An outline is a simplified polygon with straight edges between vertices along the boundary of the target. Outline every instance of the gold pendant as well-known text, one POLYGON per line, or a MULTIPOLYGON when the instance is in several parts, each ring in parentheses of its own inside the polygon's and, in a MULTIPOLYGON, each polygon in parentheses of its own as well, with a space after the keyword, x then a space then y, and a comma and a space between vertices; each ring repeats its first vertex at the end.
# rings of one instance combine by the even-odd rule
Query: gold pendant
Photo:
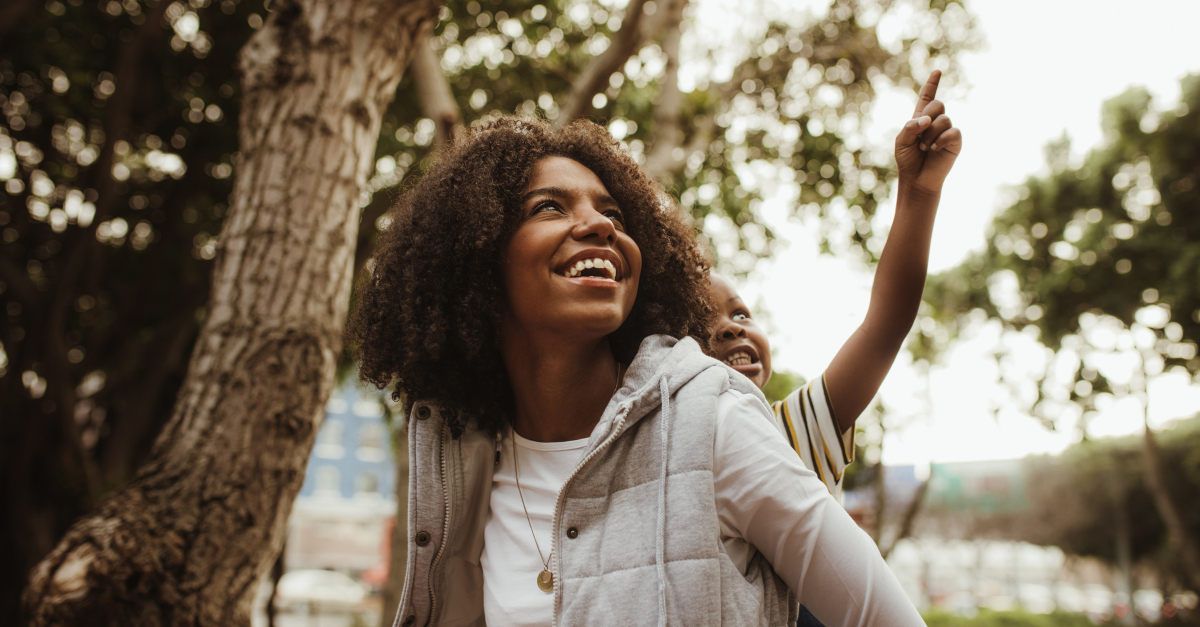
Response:
POLYGON ((542 570, 537 579, 538 587, 545 592, 551 592, 554 587, 554 574, 548 570, 542 570))

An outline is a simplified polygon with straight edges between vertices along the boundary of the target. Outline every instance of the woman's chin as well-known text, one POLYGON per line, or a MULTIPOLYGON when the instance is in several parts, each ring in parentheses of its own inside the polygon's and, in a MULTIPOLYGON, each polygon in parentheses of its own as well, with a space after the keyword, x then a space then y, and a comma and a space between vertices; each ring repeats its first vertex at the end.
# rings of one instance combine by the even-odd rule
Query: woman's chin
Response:
POLYGON ((563 332, 584 339, 601 339, 616 331, 623 323, 626 317, 619 307, 581 307, 582 311, 572 311, 550 324, 563 332))

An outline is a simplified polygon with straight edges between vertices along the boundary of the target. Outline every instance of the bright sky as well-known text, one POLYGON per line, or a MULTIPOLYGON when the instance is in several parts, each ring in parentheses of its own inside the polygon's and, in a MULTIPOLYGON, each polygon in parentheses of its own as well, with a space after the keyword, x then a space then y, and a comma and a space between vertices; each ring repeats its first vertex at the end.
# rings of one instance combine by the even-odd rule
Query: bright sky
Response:
MULTIPOLYGON (((965 139, 964 151, 944 189, 931 255, 931 273, 950 267, 984 244, 984 230, 998 207, 1003 187, 1021 182, 1044 167, 1043 146, 1066 131, 1080 154, 1101 142, 1100 104, 1134 84, 1147 87, 1155 96, 1157 109, 1173 108, 1179 97, 1179 78, 1200 70, 1193 27, 1200 22, 1200 4, 1190 0, 1152 0, 1135 6, 1113 0, 1067 1, 997 0, 968 3, 986 40, 982 49, 962 56, 964 86, 940 96, 965 139)), ((1011 458, 1033 453, 1058 452, 1079 438, 1071 420, 1060 422, 1060 432, 1047 432, 1038 422, 1014 410, 996 383, 997 366, 988 353, 1001 340, 997 326, 982 325, 926 376, 907 363, 897 363, 884 386, 882 397, 891 410, 883 461, 896 464, 1011 458)), ((783 207, 766 210, 780 237, 779 254, 761 265, 742 287, 743 296, 771 320, 775 366, 811 377, 818 375, 861 321, 867 309, 871 277, 862 267, 818 254, 813 228, 781 219, 783 207)), ((1200 412, 1200 389, 1179 373, 1167 373, 1150 384, 1151 424, 1165 427, 1171 419, 1200 412)), ((888 143, 911 112, 916 95, 897 91, 880 96, 869 132, 874 141, 888 143)), ((1140 433, 1141 415, 1136 403, 1118 403, 1103 409, 1088 430, 1094 436, 1140 433)), ((1036 363, 1042 356, 1035 343, 1016 341, 1015 359, 1036 363)))

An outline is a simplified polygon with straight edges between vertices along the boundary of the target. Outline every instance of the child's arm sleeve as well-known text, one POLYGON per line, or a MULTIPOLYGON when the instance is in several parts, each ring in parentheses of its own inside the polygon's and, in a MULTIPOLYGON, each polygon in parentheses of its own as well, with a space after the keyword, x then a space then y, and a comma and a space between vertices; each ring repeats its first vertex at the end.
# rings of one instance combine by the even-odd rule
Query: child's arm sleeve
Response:
POLYGON ((842 476, 847 466, 855 460, 854 428, 842 431, 829 398, 824 374, 794 391, 787 397, 773 406, 776 426, 799 456, 806 467, 816 473, 832 494, 839 495, 842 476))

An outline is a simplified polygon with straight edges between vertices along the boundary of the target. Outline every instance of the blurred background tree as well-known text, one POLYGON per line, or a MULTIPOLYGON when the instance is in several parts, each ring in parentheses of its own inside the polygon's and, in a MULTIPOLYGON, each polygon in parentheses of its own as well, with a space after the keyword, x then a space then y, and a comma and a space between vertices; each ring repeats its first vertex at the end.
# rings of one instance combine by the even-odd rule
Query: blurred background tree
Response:
POLYGON ((1031 332, 1049 353, 1028 407, 1050 430, 1075 423, 1084 439, 1097 407, 1119 401, 1136 402, 1146 423, 1139 456, 1140 472, 1132 473, 1151 497, 1189 587, 1200 590, 1200 530, 1187 522, 1194 492, 1176 484, 1149 422, 1148 381, 1169 370, 1200 378, 1200 215, 1195 209, 1200 198, 1200 76, 1189 76, 1182 81, 1182 99, 1172 111, 1153 111, 1146 91, 1134 88, 1104 104, 1105 143, 1074 165, 1066 138, 1047 147, 1048 174, 1027 179, 1008 208, 993 221, 986 250, 929 282, 926 293, 927 313, 943 325, 917 334, 911 349, 930 359, 946 347, 945 342, 980 317, 999 321, 1007 330, 1031 332))
MULTIPOLYGON (((1167 592, 1189 590, 1185 568, 1179 553, 1171 547, 1163 520, 1155 511, 1155 496, 1148 487, 1140 437, 1128 437, 1083 441, 1060 455, 1031 457, 1023 463, 1025 493, 1029 506, 1019 511, 979 516, 972 531, 980 537, 998 537, 1057 547, 1072 555, 1098 558, 1123 570, 1137 567, 1148 568, 1157 574, 1167 592)), ((1191 418, 1161 436, 1161 462, 1171 493, 1183 495, 1200 493, 1200 418, 1191 418)), ((1200 534, 1200 503, 1193 499, 1180 499, 1183 523, 1192 533, 1200 534)))
MULTIPOLYGON (((208 299, 209 275, 239 155, 236 132, 241 93, 235 66, 236 54, 269 14, 290 4, 255 0, 119 1, 53 0, 47 3, 15 2, 0 13, 0 176, 6 191, 0 195, 0 303, 0 388, 5 412, 0 427, 3 503, 0 617, 12 616, 28 570, 80 515, 130 478, 169 415, 208 299)), ((544 116, 560 125, 580 116, 599 120, 677 197, 735 274, 771 252, 772 234, 759 215, 760 199, 785 187, 794 197, 796 215, 818 216, 824 249, 871 262, 881 250, 886 228, 875 215, 893 180, 890 146, 867 145, 862 128, 879 85, 914 88, 934 66, 953 73, 956 55, 976 43, 972 19, 959 1, 838 0, 809 11, 764 0, 730 18, 732 36, 695 30, 697 5, 678 0, 634 0, 627 6, 605 1, 447 2, 384 119, 371 180, 363 191, 357 264, 365 263, 374 234, 387 226, 384 212, 455 127, 501 112, 544 116)))

